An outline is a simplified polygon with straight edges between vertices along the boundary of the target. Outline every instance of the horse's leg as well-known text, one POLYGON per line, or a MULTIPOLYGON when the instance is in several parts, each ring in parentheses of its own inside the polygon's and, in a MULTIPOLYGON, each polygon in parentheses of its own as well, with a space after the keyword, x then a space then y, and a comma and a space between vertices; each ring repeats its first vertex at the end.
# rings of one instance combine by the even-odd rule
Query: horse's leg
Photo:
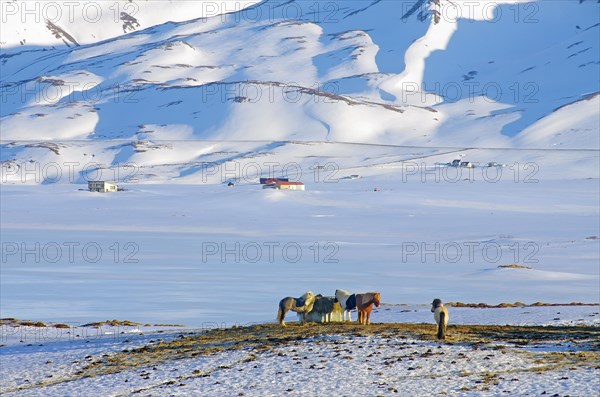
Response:
POLYGON ((350 321, 352 321, 351 315, 351 311, 349 309, 347 312, 348 317, 348 321, 352 322, 350 321))
POLYGON ((370 325, 370 320, 371 310, 367 310, 366 313, 366 325, 370 325))
POLYGON ((285 327, 286 325, 284 320, 288 310, 286 309, 288 308, 283 308, 285 309, 280 309, 281 316, 280 319, 280 324, 285 327))

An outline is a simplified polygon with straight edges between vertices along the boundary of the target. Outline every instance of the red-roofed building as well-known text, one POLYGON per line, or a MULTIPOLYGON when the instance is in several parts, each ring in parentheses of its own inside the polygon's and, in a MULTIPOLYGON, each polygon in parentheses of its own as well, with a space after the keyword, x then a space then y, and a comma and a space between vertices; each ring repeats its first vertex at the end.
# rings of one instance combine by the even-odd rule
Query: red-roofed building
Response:
POLYGON ((275 183, 280 180, 276 178, 268 178, 270 179, 265 179, 264 182, 260 182, 263 184, 268 185, 275 184, 275 183))

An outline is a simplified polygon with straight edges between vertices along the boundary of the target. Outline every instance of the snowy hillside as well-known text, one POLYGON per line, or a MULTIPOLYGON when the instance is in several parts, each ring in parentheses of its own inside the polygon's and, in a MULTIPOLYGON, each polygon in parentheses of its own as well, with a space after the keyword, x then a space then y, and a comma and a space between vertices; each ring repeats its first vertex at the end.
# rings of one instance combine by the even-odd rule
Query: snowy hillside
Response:
POLYGON ((65 1, 49 2, 37 2, 14 0, 0 0, 0 9, 2 13, 2 36, 0 43, 2 49, 12 48, 18 46, 23 50, 33 46, 57 47, 65 45, 71 47, 93 43, 117 37, 130 32, 140 30, 170 21, 179 22, 199 17, 211 17, 227 12, 238 11, 257 2, 259 0, 248 0, 243 2, 196 0, 191 1, 181 0, 129 0, 74 2, 65 1))
MULTIPOLYGON (((599 7, 596 1, 524 1, 510 0, 477 2, 399 1, 274 2, 268 0, 228 14, 182 21, 216 13, 202 2, 167 1, 103 4, 103 20, 91 26, 83 18, 53 23, 60 31, 42 24, 17 24, 24 2, 2 2, 8 23, 2 25, 2 156, 4 169, 29 161, 88 164, 92 158, 103 169, 130 162, 140 167, 164 166, 147 180, 163 180, 195 173, 214 152, 213 143, 185 143, 191 141, 265 141, 247 149, 257 155, 269 154, 271 141, 318 141, 427 146, 598 149, 600 144, 597 117, 599 102, 599 7), (123 19, 107 18, 115 5, 135 8, 140 26, 123 29, 123 19), (26 28, 30 35, 22 46, 17 42, 26 28), (58 39, 49 34, 49 29, 57 32, 58 39)), ((287 157, 309 157, 308 151, 289 151, 287 157)))

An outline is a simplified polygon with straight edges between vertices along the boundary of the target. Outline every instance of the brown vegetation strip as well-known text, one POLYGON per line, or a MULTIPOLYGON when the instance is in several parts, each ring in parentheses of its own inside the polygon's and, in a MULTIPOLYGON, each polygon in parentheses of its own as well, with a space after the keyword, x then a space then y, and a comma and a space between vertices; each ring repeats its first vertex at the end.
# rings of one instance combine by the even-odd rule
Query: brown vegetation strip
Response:
MULTIPOLYGON (((340 335, 398 337, 415 338, 428 341, 435 341, 434 326, 430 324, 375 323, 368 326, 362 326, 355 323, 333 323, 329 324, 310 324, 303 326, 296 324, 291 324, 284 328, 276 324, 267 324, 211 330, 201 334, 179 338, 172 341, 162 342, 123 352, 95 361, 82 371, 82 376, 120 372, 128 368, 159 364, 163 362, 208 355, 224 351, 249 348, 259 352, 271 349, 276 346, 300 340, 331 335, 340 335)), ((581 350, 589 350, 595 353, 595 359, 600 359, 600 328, 584 326, 567 327, 462 325, 450 325, 448 329, 448 338, 444 343, 466 343, 474 345, 501 343, 512 343, 518 345, 557 342, 570 342, 580 345, 581 350)))

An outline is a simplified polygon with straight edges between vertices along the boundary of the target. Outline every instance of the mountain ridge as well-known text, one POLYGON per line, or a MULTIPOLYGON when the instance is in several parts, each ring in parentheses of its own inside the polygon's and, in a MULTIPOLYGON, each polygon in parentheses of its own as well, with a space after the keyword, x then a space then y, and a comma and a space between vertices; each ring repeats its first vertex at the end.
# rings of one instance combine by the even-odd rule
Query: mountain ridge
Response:
MULTIPOLYGON (((97 140, 164 141, 168 140, 283 141, 313 141, 441 147, 531 147, 599 148, 597 113, 599 85, 599 46, 593 22, 597 5, 585 2, 564 4, 510 0, 483 3, 470 15, 450 18, 444 1, 413 2, 366 1, 318 3, 324 8, 316 10, 308 3, 291 0, 278 8, 300 9, 300 19, 274 17, 277 3, 267 0, 237 12, 179 22, 166 22, 102 41, 69 48, 2 51, 2 142, 16 142, 2 153, 1 162, 46 158, 31 154, 31 142, 56 141, 68 145, 70 141, 88 141, 89 147, 72 152, 79 163, 97 140), (476 40, 492 35, 507 35, 485 53, 470 50, 486 44, 476 40), (571 14, 578 24, 589 28, 554 27, 556 19, 571 14), (510 39, 532 31, 531 41, 514 46, 510 39), (528 49, 539 58, 517 58, 509 56, 514 47, 518 54, 528 49), (419 5, 421 17, 406 12, 406 7, 419 5), (536 24, 526 24, 527 18, 537 18, 536 24), (252 12, 262 18, 249 19, 252 12), (480 33, 464 36, 463 31, 480 33), (440 19, 432 17, 437 9, 440 19)), ((105 150, 101 156, 107 166, 115 163, 114 152, 105 150)), ((123 152, 118 150, 118 159, 125 160, 123 152)))

